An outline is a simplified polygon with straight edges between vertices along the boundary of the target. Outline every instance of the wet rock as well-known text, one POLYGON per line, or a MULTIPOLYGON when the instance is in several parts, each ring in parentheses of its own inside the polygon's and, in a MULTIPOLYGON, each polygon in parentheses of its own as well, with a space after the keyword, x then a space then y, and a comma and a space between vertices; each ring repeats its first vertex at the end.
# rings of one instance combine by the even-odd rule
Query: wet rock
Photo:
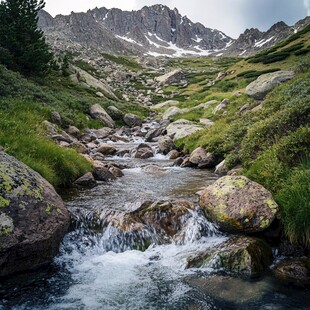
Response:
POLYGON ((242 232, 251 233, 263 231, 271 224, 279 210, 278 206, 273 199, 271 194, 267 189, 243 176, 224 176, 208 187, 204 190, 200 197, 200 204, 208 218, 218 224, 220 229, 230 232, 242 232))
POLYGON ((183 158, 182 157, 178 157, 180 158, 177 158, 174 162, 173 166, 181 166, 183 162, 183 158))
POLYGON ((182 160, 181 167, 181 168, 185 168, 194 167, 196 166, 191 162, 189 157, 186 157, 186 158, 182 160))
POLYGON ((157 137, 164 135, 166 132, 166 128, 165 126, 163 127, 157 128, 149 130, 145 136, 145 141, 147 142, 151 142, 155 141, 155 138, 159 138, 157 137))
POLYGON ((278 279, 287 284, 302 285, 310 285, 310 258, 302 257, 300 258, 287 259, 282 261, 276 265, 273 271, 274 274, 278 279))
POLYGON ((183 138, 196 132, 203 129, 203 127, 195 124, 187 120, 181 119, 180 119, 168 125, 167 130, 167 135, 172 136, 174 141, 183 138))
POLYGON ((117 151, 114 145, 112 144, 105 143, 101 143, 98 147, 97 151, 104 155, 114 155, 117 151))
POLYGON ((193 256, 187 259, 187 268, 198 267, 211 268, 217 270, 223 269, 227 272, 236 276, 249 277, 257 276, 257 275, 266 270, 271 263, 273 257, 271 248, 261 239, 243 236, 237 236, 231 238, 227 241, 204 252, 200 253, 194 253, 193 256))
POLYGON ((169 153, 169 152, 175 148, 175 146, 173 140, 168 136, 162 136, 164 137, 160 137, 158 141, 158 145, 159 151, 165 155, 169 153))
POLYGON ((80 186, 83 187, 91 188, 96 186, 97 184, 97 183, 92 173, 90 172, 87 173, 81 177, 77 179, 74 183, 74 185, 80 186))
POLYGON ((254 282, 248 280, 220 275, 213 275, 209 277, 193 278, 188 280, 189 285, 199 289, 202 293, 206 295, 225 302, 233 303, 236 305, 241 306, 244 304, 259 300, 268 292, 272 289, 270 284, 265 281, 254 282))
POLYGON ((109 169, 103 166, 95 166, 93 171, 93 175, 96 180, 101 181, 108 182, 106 181, 114 180, 116 177, 109 169))
POLYGON ((175 116, 183 114, 183 110, 179 109, 181 108, 173 107, 171 107, 167 109, 164 113, 162 117, 165 120, 170 120, 175 116))
POLYGON ((86 145, 87 149, 93 150, 93 149, 97 148, 98 145, 93 142, 88 143, 86 145))
POLYGON ((118 178, 124 176, 124 174, 121 170, 120 168, 113 166, 112 165, 109 169, 109 172, 116 178, 118 178))
POLYGON ((144 167, 143 166, 143 171, 147 173, 154 174, 158 175, 167 173, 168 172, 167 169, 164 168, 157 165, 148 165, 144 167))
POLYGON ((97 138, 92 135, 88 133, 85 133, 81 135, 80 140, 80 141, 84 143, 88 143, 95 140, 97 138))
POLYGON ((126 125, 130 126, 128 127, 142 126, 142 119, 138 116, 134 114, 128 113, 127 115, 126 113, 123 119, 126 125))
POLYGON ((257 100, 263 100, 268 93, 278 85, 293 78, 295 75, 295 73, 291 71, 278 71, 276 72, 264 74, 260 76, 246 87, 246 91, 247 95, 257 100))
POLYGON ((37 268, 51 262, 54 256, 58 253, 59 245, 68 228, 70 219, 68 211, 64 206, 63 201, 50 184, 38 174, 19 161, 3 152, 0 152, 0 264, 0 277, 9 275, 15 273, 37 268))
POLYGON ((193 151, 190 156, 189 161, 193 164, 199 168, 211 168, 215 166, 216 165, 215 158, 212 154, 207 152, 204 148, 200 147, 199 147, 193 151))
POLYGON ((99 105, 100 104, 96 104, 90 107, 90 114, 94 119, 98 119, 99 120, 108 127, 113 128, 115 127, 115 124, 113 120, 110 116, 104 109, 104 108, 99 105))
POLYGON ((172 160, 177 159, 180 155, 180 153, 176 150, 171 150, 167 155, 168 158, 172 160))
POLYGON ((142 143, 133 151, 132 156, 133 158, 146 159, 154 156, 152 148, 151 148, 148 144, 142 143))

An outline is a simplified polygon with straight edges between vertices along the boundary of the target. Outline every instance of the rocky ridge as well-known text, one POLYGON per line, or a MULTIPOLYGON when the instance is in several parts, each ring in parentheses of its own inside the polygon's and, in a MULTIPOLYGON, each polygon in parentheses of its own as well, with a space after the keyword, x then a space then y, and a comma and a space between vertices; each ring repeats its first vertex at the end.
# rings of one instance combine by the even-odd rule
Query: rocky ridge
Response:
POLYGON ((55 50, 74 51, 84 48, 91 50, 96 49, 102 52, 117 54, 125 54, 159 56, 170 56, 177 57, 194 55, 199 56, 213 55, 218 56, 224 55, 229 56, 245 56, 252 55, 275 44, 309 24, 309 16, 291 27, 282 22, 276 23, 267 32, 262 32, 257 29, 247 29, 236 41, 218 30, 208 28, 200 23, 195 23, 186 17, 181 15, 176 8, 172 10, 165 5, 146 6, 139 10, 130 12, 117 9, 96 8, 85 13, 72 13, 68 16, 58 15, 54 18, 49 14, 42 10, 39 15, 39 26, 45 33, 49 42, 55 50))

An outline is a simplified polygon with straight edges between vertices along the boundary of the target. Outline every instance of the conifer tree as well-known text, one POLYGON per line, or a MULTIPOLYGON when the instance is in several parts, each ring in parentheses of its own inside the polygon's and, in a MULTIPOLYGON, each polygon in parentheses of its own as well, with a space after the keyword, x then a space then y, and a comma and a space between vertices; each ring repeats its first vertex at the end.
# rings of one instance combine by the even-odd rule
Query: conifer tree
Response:
POLYGON ((0 62, 4 64, 10 69, 17 70, 27 75, 42 75, 46 73, 53 56, 44 38, 43 31, 38 28, 38 13, 45 5, 44 0, 2 0, 0 4, 0 62))

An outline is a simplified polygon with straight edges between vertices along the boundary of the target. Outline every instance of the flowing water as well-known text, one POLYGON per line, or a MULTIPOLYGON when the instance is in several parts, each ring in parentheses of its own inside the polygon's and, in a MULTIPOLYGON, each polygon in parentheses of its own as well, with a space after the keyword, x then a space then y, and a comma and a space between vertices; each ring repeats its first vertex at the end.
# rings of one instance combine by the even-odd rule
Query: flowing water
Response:
MULTIPOLYGON (((157 155, 151 160, 134 160, 127 158, 111 158, 121 164, 125 164, 130 168, 123 170, 125 176, 113 182, 103 183, 93 189, 67 193, 64 196, 68 208, 72 214, 73 222, 72 232, 68 233, 61 247, 60 253, 48 270, 21 275, 2 282, 0 286, 0 310, 12 309, 17 310, 60 310, 64 309, 75 310, 104 310, 147 309, 151 310, 170 309, 310 309, 310 298, 307 290, 283 286, 268 275, 259 279, 249 280, 236 279, 223 275, 215 275, 211 269, 185 269, 186 257, 192 253, 209 248, 222 242, 228 238, 217 230, 215 226, 207 221, 197 206, 186 219, 183 242, 167 244, 159 244, 155 231, 144 231, 141 236, 125 236, 110 225, 103 225, 105 218, 109 212, 123 213, 135 209, 141 200, 185 198, 197 203, 196 191, 214 181, 217 177, 205 170, 183 169, 172 166, 172 162, 161 155, 157 155), (152 241, 146 251, 134 250, 139 242, 138 238, 148 238, 152 241), (157 167, 155 172, 149 165, 157 167)), ((118 148, 130 146, 127 144, 117 144, 118 148)), ((131 143, 131 148, 137 143, 131 143)))

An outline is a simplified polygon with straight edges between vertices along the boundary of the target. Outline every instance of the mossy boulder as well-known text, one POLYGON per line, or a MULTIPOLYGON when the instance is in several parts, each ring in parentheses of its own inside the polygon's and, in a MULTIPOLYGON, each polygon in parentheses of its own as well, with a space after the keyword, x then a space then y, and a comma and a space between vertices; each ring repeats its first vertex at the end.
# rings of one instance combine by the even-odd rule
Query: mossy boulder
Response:
POLYGON ((279 209, 270 192, 259 184, 250 180, 244 176, 224 176, 201 192, 200 199, 200 205, 209 219, 217 224, 221 230, 229 232, 238 232, 253 233, 262 231, 269 227, 275 218, 279 209))
POLYGON ((49 263, 57 253, 59 248, 60 243, 68 229, 70 218, 67 209, 65 208, 62 200, 51 185, 38 174, 16 159, 3 152, 0 152, 0 276, 6 276, 10 274, 36 268, 49 263))
POLYGON ((211 268, 215 270, 223 270, 233 275, 244 277, 251 277, 259 275, 262 272, 271 264, 273 256, 271 248, 263 240, 255 238, 243 236, 236 236, 231 238, 227 241, 205 252, 196 253, 187 259, 187 268, 197 267, 198 268, 211 268))

